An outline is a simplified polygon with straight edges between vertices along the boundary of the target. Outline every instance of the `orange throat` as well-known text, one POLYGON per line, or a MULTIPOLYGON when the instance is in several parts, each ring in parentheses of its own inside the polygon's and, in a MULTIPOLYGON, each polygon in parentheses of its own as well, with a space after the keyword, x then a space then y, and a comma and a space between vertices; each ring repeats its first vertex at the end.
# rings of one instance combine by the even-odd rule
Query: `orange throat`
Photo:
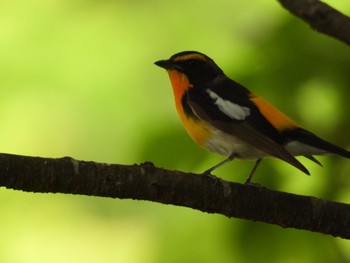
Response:
POLYGON ((176 70, 168 70, 168 72, 171 82, 173 90, 175 101, 176 108, 180 118, 186 130, 190 136, 196 143, 205 148, 205 145, 204 145, 211 134, 208 124, 202 121, 191 118, 186 115, 183 109, 182 103, 182 99, 185 92, 193 86, 189 81, 186 75, 176 70))
POLYGON ((168 70, 168 72, 173 89, 174 96, 175 98, 175 102, 177 110, 180 115, 183 114, 182 103, 181 101, 184 94, 188 89, 192 87, 186 75, 176 70, 168 70))

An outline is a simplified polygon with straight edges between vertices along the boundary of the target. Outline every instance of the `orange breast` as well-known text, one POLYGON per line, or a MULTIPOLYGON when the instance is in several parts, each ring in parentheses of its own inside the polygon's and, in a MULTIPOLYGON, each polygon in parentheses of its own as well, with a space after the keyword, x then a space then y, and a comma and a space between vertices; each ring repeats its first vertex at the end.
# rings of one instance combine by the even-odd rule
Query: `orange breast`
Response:
POLYGON ((182 99, 183 95, 188 89, 192 87, 188 79, 185 75, 180 72, 176 70, 167 70, 172 84, 175 101, 177 111, 182 122, 186 130, 192 139, 198 144, 203 147, 205 147, 205 143, 211 135, 211 131, 209 126, 206 122, 196 119, 191 118, 185 114, 182 105, 182 99))

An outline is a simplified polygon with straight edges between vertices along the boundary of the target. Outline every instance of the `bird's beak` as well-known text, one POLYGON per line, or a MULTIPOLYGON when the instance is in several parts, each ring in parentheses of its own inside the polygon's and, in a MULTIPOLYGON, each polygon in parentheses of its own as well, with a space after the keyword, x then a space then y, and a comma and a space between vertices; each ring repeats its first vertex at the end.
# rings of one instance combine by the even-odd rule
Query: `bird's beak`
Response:
POLYGON ((171 70, 173 69, 177 70, 182 71, 182 67, 181 67, 176 64, 175 64, 170 60, 158 60, 160 61, 156 61, 154 64, 167 70, 171 70))
POLYGON ((156 61, 154 64, 165 69, 169 69, 173 68, 173 67, 172 63, 168 60, 159 60, 160 61, 156 61))

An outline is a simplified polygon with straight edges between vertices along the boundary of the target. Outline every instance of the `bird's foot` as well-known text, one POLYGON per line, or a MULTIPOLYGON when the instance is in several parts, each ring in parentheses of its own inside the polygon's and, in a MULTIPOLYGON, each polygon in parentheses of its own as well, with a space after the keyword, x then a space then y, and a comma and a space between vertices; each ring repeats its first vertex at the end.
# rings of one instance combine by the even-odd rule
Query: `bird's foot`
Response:
POLYGON ((211 173, 211 169, 208 170, 207 170, 202 174, 204 174, 214 181, 216 183, 221 179, 216 176, 212 174, 211 173))

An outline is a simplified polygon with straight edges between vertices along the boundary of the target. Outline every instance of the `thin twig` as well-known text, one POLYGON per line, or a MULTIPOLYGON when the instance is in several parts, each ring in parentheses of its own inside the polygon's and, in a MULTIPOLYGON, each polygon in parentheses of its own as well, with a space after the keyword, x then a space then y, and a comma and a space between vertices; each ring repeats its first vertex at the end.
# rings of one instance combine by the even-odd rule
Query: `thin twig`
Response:
POLYGON ((293 14, 303 20, 307 23, 314 29, 320 32, 335 38, 349 45, 350 45, 350 18, 328 5, 318 0, 278 0, 283 6, 293 14))

